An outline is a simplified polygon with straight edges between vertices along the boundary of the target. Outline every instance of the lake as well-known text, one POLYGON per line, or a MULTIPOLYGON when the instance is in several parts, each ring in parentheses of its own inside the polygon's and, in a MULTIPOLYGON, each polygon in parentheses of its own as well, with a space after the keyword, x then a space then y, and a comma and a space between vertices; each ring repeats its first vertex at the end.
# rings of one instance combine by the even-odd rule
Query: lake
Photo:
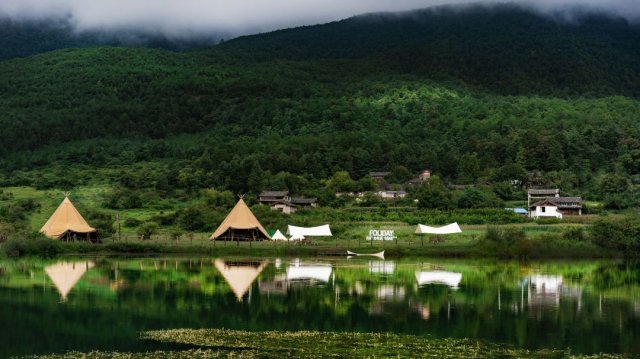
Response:
POLYGON ((514 262, 428 259, 388 260, 372 257, 328 259, 302 258, 144 258, 72 257, 49 260, 36 259, 0 260, 0 357, 18 355, 98 350, 141 351, 164 348, 170 345, 138 340, 140 331, 173 328, 226 328, 256 331, 271 330, 302 330, 406 333, 439 337, 473 338, 531 349, 547 348, 570 349, 571 353, 594 353, 603 352, 640 354, 640 263, 597 261, 514 262))

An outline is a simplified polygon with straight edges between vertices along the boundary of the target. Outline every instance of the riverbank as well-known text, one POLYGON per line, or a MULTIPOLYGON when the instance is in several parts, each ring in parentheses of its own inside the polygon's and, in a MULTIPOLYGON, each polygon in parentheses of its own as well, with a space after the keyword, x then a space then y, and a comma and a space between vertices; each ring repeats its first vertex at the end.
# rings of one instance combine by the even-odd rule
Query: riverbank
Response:
POLYGON ((567 351, 551 349, 533 350, 520 349, 508 346, 467 339, 438 338, 386 333, 356 333, 352 332, 340 333, 307 331, 289 332, 270 331, 266 332, 253 332, 218 329, 178 329, 145 332, 141 336, 142 340, 179 344, 193 347, 172 351, 159 351, 143 353, 95 352, 85 353, 74 352, 34 357, 29 358, 51 359, 90 358, 224 358, 284 358, 369 357, 417 357, 440 358, 592 358, 602 358, 615 359, 628 357, 620 354, 572 355, 567 351))
POLYGON ((0 254, 9 257, 36 256, 51 257, 61 255, 133 255, 140 256, 172 254, 219 256, 345 256, 347 250, 360 253, 376 253, 384 250, 387 258, 414 257, 473 258, 519 258, 523 259, 568 258, 611 258, 622 256, 621 252, 611 249, 605 249, 583 238, 572 238, 556 234, 552 235, 546 232, 528 233, 513 227, 492 227, 489 231, 468 230, 466 235, 453 236, 442 242, 435 243, 428 237, 375 243, 354 239, 313 239, 303 243, 278 241, 252 242, 237 242, 209 241, 204 237, 188 240, 153 239, 149 240, 117 240, 109 239, 97 244, 82 242, 61 242, 39 237, 27 239, 12 239, 0 245, 0 254))

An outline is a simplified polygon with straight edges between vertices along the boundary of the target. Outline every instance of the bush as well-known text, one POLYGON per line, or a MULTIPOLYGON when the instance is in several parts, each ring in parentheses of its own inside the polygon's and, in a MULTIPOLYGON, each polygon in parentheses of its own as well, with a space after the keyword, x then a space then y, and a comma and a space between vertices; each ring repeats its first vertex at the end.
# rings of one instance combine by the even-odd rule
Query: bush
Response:
POLYGON ((640 219, 633 217, 627 217, 620 219, 616 219, 606 218, 595 221, 591 227, 589 233, 593 242, 602 247, 621 251, 626 255, 636 255, 640 254, 640 219))
POLYGON ((481 238, 481 242, 488 247, 491 252, 496 253, 499 257, 503 257, 507 258, 512 257, 527 257, 533 248, 533 244, 531 240, 527 238, 525 233, 522 228, 514 227, 501 227, 489 226, 484 234, 481 238))
POLYGON ((14 234, 16 230, 14 226, 13 225, 8 223, 0 222, 0 243, 6 242, 9 238, 10 236, 14 234))
POLYGON ((586 237, 584 229, 581 227, 569 227, 565 229, 564 229, 562 233, 562 238, 566 240, 573 241, 581 241, 579 242, 585 241, 586 237))
POLYGON ((153 222, 147 222, 145 223, 139 227, 137 232, 140 237, 144 240, 150 240, 153 235, 156 234, 159 227, 157 223, 153 222))
POLYGON ((12 238, 5 242, 2 247, 6 255, 10 257, 29 256, 36 256, 53 257, 63 252, 61 242, 47 238, 37 234, 33 234, 25 238, 12 238))
POLYGON ((126 218, 124 221, 124 226, 130 228, 132 228, 137 227, 143 223, 143 222, 135 218, 133 218, 129 217, 131 218, 126 218))

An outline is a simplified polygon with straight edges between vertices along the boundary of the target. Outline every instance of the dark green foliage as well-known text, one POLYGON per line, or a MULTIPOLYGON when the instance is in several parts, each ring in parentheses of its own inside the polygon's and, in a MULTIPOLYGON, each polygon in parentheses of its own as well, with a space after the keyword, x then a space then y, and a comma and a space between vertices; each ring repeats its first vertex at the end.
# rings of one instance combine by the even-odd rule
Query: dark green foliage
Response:
MULTIPOLYGON (((237 194, 255 194, 266 189, 287 189, 294 194, 318 198, 321 205, 341 207, 349 200, 335 197, 333 191, 372 190, 375 184, 364 176, 371 170, 391 170, 389 181, 401 184, 427 166, 448 183, 527 183, 527 171, 542 171, 543 183, 595 199, 607 199, 606 208, 618 209, 637 205, 632 178, 638 174, 640 126, 635 114, 640 113, 639 27, 605 16, 585 15, 569 25, 511 6, 498 6, 492 9, 470 7, 463 10, 419 11, 402 15, 369 15, 320 26, 314 26, 237 39, 211 49, 185 53, 133 48, 96 48, 65 50, 0 63, 0 185, 30 185, 39 188, 67 188, 93 182, 115 184, 119 188, 105 197, 108 209, 140 208, 171 195, 192 196, 202 189, 215 188, 223 193, 204 194, 208 207, 229 208, 237 194), (606 179, 612 172, 621 178, 606 179)), ((422 208, 451 208, 457 205, 451 193, 438 186, 415 192, 422 208)), ((503 200, 521 197, 504 186, 493 190, 503 200)), ((205 228, 204 220, 180 227, 205 228)), ((463 207, 475 207, 478 201, 463 201, 463 207)))
POLYGON ((453 207, 453 197, 452 193, 437 176, 432 176, 430 180, 422 184, 415 194, 415 197, 418 201, 418 208, 423 209, 448 209, 453 207))
POLYGON ((141 195, 138 190, 130 190, 122 188, 114 191, 106 197, 106 207, 113 209, 126 209, 139 208, 143 206, 143 200, 141 195))
POLYGON ((138 219, 130 217, 124 220, 124 226, 127 227, 131 228, 139 226, 143 222, 138 219))
POLYGON ((154 222, 147 222, 138 227, 137 233, 139 237, 143 240, 149 240, 155 234, 156 234, 159 228, 158 224, 154 222))
POLYGON ((527 238, 526 234, 521 228, 513 227, 501 227, 489 226, 481 239, 490 249, 500 257, 510 258, 511 257, 526 257, 529 253, 532 246, 531 239, 527 238))
POLYGON ((604 218, 593 223, 590 229, 590 235, 592 240, 598 245, 605 248, 618 250, 628 255, 637 255, 640 251, 640 220, 635 216, 630 216, 620 219, 608 218, 604 218))
POLYGON ((457 197, 457 208, 499 208, 504 207, 503 201, 499 198, 491 191, 487 189, 481 188, 468 188, 461 192, 457 197))

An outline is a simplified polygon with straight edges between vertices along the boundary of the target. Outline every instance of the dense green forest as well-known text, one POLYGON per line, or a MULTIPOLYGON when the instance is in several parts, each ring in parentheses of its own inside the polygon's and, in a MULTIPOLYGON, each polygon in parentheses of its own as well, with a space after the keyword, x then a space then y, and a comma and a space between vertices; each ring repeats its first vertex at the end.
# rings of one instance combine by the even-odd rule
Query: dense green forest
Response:
MULTIPOLYGON (((539 185, 562 187, 563 192, 605 201, 611 209, 637 205, 636 184, 640 182, 640 100, 640 27, 602 15, 585 15, 570 24, 505 5, 492 8, 438 9, 399 14, 373 14, 324 25, 299 28, 233 40, 211 48, 181 53, 155 49, 108 47, 68 49, 0 62, 0 185, 66 188, 93 183, 117 185, 126 203, 133 192, 154 191, 195 193, 204 188, 256 193, 263 189, 288 189, 295 193, 327 198, 332 191, 370 189, 371 181, 361 180, 371 170, 392 170, 394 182, 402 184, 424 168, 430 168, 444 183, 490 185, 491 193, 467 193, 494 207, 496 196, 502 199, 520 198, 505 184, 517 179, 525 185, 533 173, 540 173, 539 185)), ((445 193, 434 206, 448 208, 461 201, 445 193)), ((424 196, 445 191, 436 183, 422 190, 424 196)))

